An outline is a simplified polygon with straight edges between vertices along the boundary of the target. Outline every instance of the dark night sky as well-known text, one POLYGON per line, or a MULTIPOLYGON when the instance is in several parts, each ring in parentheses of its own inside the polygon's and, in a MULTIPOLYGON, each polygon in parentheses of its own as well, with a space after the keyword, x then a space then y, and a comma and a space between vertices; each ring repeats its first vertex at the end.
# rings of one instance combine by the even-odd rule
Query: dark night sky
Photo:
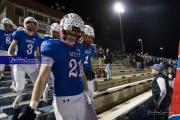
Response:
MULTIPOLYGON (((123 1, 119 1, 123 4, 125 12, 121 14, 122 19, 123 39, 125 46, 126 52, 134 53, 135 51, 140 52, 141 50, 141 44, 137 41, 140 37, 143 41, 144 52, 146 52, 152 55, 162 56, 162 52, 159 47, 164 47, 164 53, 165 57, 177 58, 178 52, 177 54, 178 48, 178 42, 180 38, 180 0, 125 0, 123 1)), ((66 6, 64 12, 69 13, 71 12, 79 14, 84 20, 87 20, 89 17, 89 21, 94 24, 93 25, 95 32, 96 38, 100 38, 102 42, 104 38, 105 39, 109 39, 109 42, 116 42, 117 44, 121 44, 120 23, 118 13, 114 11, 113 6, 118 0, 45 0, 41 3, 50 7, 53 5, 55 9, 55 3, 59 3, 59 6, 66 6)), ((112 47, 107 44, 108 48, 114 48, 112 47)), ((39 1, 41 0, 34 0, 39 1)))

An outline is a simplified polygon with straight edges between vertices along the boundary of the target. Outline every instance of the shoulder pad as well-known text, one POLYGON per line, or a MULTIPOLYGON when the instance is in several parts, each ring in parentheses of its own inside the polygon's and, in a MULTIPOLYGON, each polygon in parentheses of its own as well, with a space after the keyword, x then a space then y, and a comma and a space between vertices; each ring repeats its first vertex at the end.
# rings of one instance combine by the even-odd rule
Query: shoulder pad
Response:
POLYGON ((45 56, 51 57, 52 53, 57 52, 59 47, 60 47, 61 44, 59 40, 48 40, 44 41, 41 45, 41 54, 45 56))

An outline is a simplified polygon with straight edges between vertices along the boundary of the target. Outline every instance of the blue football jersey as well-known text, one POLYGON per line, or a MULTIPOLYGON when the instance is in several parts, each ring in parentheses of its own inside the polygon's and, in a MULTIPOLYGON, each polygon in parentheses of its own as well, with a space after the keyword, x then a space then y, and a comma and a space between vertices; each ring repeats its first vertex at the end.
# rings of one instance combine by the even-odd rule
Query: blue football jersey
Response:
POLYGON ((52 36, 48 35, 46 35, 42 37, 41 42, 41 43, 45 41, 46 40, 53 39, 52 36))
POLYGON ((12 41, 13 40, 12 35, 14 31, 11 31, 7 32, 1 29, 0 30, 0 50, 3 50, 8 51, 8 49, 12 41))
POLYGON ((51 70, 53 72, 55 80, 54 78, 53 96, 68 96, 77 95, 83 92, 84 91, 84 87, 82 79, 82 70, 81 72, 82 64, 82 60, 83 58, 81 49, 79 49, 76 47, 71 47, 63 43, 62 41, 58 40, 51 40, 51 39, 43 42, 41 46, 41 53, 43 56, 47 56, 53 58, 54 62, 51 70))
POLYGON ((17 40, 18 44, 17 43, 18 47, 18 50, 17 55, 26 56, 34 56, 34 52, 35 52, 37 47, 40 46, 41 39, 37 33, 36 32, 34 36, 30 36, 25 32, 27 31, 23 30, 21 31, 15 31, 12 36, 13 36, 13 39, 17 40))
POLYGON ((82 49, 83 51, 83 64, 84 72, 87 72, 92 71, 91 66, 91 61, 95 51, 95 49, 92 45, 86 46, 83 45, 79 46, 78 44, 78 48, 82 49))

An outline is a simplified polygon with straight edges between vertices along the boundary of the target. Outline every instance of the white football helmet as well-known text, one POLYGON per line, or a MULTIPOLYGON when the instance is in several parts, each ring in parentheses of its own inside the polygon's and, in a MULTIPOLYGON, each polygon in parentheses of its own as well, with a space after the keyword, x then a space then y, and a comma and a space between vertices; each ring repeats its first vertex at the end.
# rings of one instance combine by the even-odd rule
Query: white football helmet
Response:
POLYGON ((18 26, 17 31, 24 30, 26 29, 23 27, 19 27, 18 26))
POLYGON ((84 22, 80 16, 74 13, 68 13, 70 14, 66 14, 65 17, 64 15, 60 22, 60 33, 62 40, 62 41, 71 46, 75 46, 78 41, 82 36, 84 32, 83 33, 84 29, 84 22), (72 30, 77 32, 78 34, 79 32, 79 38, 78 36, 75 42, 69 42, 67 38, 66 40, 66 30, 72 30))
POLYGON ((50 26, 50 30, 51 36, 55 39, 56 39, 60 37, 60 24, 56 23, 54 23, 50 26), (53 32, 54 31, 56 32, 53 32))
POLYGON ((93 38, 95 38, 94 31, 94 29, 92 27, 88 25, 84 25, 84 36, 82 40, 81 39, 82 43, 86 46, 88 46, 93 42, 93 38))
POLYGON ((53 23, 50 27, 50 32, 54 31, 59 32, 60 32, 60 24, 56 23, 53 23))
POLYGON ((84 25, 84 34, 92 37, 95 38, 94 30, 91 26, 87 25, 84 25))
POLYGON ((11 19, 7 18, 3 18, 1 22, 3 30, 7 30, 8 31, 12 29, 13 25, 13 23, 11 19), (10 27, 5 25, 9 24, 10 26, 10 27))
POLYGON ((28 30, 33 32, 36 31, 37 31, 37 29, 38 23, 36 19, 32 17, 27 17, 26 19, 25 17, 23 24, 24 24, 24 28, 28 30), (35 23, 35 26, 37 27, 33 28, 29 26, 28 27, 28 23, 35 23))
POLYGON ((13 23, 11 19, 7 18, 3 18, 1 22, 1 24, 9 24, 13 25, 13 23))
POLYGON ((13 26, 13 30, 17 30, 17 27, 14 23, 13 26))

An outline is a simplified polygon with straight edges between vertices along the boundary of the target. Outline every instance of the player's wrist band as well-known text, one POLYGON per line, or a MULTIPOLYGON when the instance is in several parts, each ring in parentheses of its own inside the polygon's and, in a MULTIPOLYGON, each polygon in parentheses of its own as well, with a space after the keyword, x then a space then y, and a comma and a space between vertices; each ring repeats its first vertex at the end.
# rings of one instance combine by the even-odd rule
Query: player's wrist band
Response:
POLYGON ((35 101, 31 101, 29 106, 33 109, 35 110, 37 108, 38 104, 39 103, 35 101))

